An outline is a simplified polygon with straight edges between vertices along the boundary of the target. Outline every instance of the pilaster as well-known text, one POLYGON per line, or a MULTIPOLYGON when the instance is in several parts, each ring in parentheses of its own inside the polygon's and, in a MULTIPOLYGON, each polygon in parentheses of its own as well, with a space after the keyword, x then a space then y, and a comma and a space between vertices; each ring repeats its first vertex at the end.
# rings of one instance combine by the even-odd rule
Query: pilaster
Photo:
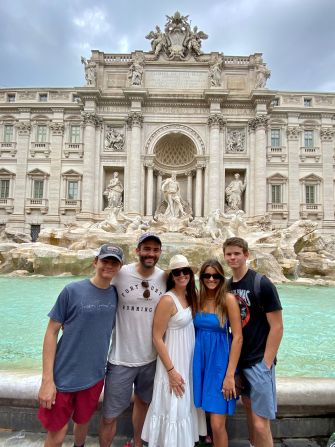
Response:
POLYGON ((334 172, 333 168, 334 158, 334 139, 335 129, 331 127, 322 127, 320 133, 322 149, 321 152, 322 152, 323 182, 323 217, 325 221, 334 221, 334 172))
POLYGON ((289 177, 288 186, 288 214, 289 222, 292 223, 300 218, 300 194, 299 171, 299 141, 301 129, 296 125, 289 125, 287 128, 288 159, 288 179, 289 177))
POLYGON ((224 121, 221 113, 216 113, 210 115, 208 119, 209 131, 209 153, 208 176, 208 201, 207 199, 208 209, 204 212, 209 213, 214 210, 220 208, 220 202, 221 204, 220 196, 221 194, 219 186, 221 184, 220 171, 220 158, 221 154, 220 147, 220 128, 224 125, 224 121))

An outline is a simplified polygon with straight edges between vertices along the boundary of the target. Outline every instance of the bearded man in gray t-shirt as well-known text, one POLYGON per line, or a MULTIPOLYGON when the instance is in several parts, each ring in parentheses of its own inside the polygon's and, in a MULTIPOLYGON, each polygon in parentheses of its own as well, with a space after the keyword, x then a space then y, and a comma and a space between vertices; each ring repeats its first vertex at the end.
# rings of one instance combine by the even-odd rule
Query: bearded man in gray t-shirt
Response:
POLYGON ((143 425, 152 394, 157 355, 152 342, 152 326, 154 311, 160 297, 166 290, 166 276, 164 271, 155 266, 161 255, 161 240, 153 233, 149 232, 141 235, 136 250, 138 257, 138 262, 124 266, 113 280, 113 284, 117 289, 119 299, 115 327, 112 338, 112 346, 109 355, 104 394, 103 415, 100 427, 100 447, 110 447, 116 432, 117 417, 129 406, 134 385, 134 398, 133 419, 134 436, 133 445, 137 447, 142 446, 141 435, 143 425))

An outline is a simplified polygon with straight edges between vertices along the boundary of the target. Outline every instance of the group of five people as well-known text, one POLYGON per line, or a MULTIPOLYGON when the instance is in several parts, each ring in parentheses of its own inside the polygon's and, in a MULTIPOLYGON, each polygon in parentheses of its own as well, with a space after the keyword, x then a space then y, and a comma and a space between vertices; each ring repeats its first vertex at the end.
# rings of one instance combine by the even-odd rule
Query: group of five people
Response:
POLYGON ((63 289, 49 315, 50 319, 44 339, 42 381, 39 393, 39 418, 47 431, 45 447, 61 446, 65 437, 70 419, 74 420, 74 446, 84 446, 89 421, 95 410, 104 384, 104 397, 99 439, 100 447, 110 447, 116 433, 118 415, 128 408, 133 394, 133 440, 128 445, 140 447, 145 440, 150 447, 192 447, 206 431, 205 412, 209 414, 214 447, 227 447, 226 416, 234 414, 238 391, 237 382, 242 381, 242 400, 247 413, 250 445, 257 447, 273 447, 270 423, 276 412, 275 371, 276 356, 283 333, 281 306, 277 291, 269 279, 248 268, 247 261, 249 254, 247 242, 240 238, 228 238, 223 245, 224 257, 234 276, 227 282, 221 263, 216 258, 204 261, 199 273, 200 291, 196 290, 195 269, 182 254, 172 256, 166 272, 156 266, 161 254, 162 244, 158 235, 148 232, 140 236, 136 250, 138 262, 123 266, 123 251, 113 244, 103 244, 94 260, 95 274, 92 278, 69 284, 63 289), (109 354, 109 342, 112 334, 112 340, 109 354), (60 330, 62 335, 57 343, 60 330))

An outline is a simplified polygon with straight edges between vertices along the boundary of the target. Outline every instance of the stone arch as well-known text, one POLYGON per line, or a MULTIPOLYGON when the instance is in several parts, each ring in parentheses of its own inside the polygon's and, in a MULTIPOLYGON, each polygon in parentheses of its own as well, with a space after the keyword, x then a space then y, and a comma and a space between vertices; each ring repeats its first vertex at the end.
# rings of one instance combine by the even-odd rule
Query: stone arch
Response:
POLYGON ((155 130, 149 137, 145 145, 145 155, 154 155, 155 148, 159 140, 166 136, 170 134, 179 134, 184 135, 190 139, 193 143, 196 150, 196 155, 205 155, 205 145, 202 139, 199 134, 195 130, 188 126, 181 124, 167 124, 155 130))

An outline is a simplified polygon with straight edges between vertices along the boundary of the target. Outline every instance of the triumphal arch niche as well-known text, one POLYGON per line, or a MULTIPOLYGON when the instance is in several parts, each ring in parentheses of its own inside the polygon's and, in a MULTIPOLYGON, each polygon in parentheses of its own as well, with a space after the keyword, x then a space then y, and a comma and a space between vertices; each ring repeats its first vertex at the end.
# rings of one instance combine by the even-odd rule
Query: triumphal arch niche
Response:
POLYGON ((151 45, 150 51, 135 51, 130 54, 107 54, 93 50, 91 59, 82 58, 87 85, 78 91, 86 116, 84 134, 85 154, 92 146, 92 153, 99 147, 100 167, 94 166, 94 156, 84 158, 84 169, 88 174, 83 181, 82 219, 93 214, 91 210, 98 207, 94 197, 96 191, 87 179, 98 178, 100 197, 98 204, 101 212, 113 202, 110 190, 116 178, 121 182, 122 195, 118 200, 120 210, 125 214, 134 214, 151 217, 172 213, 189 214, 193 217, 203 217, 218 209, 228 212, 245 211, 249 216, 262 215, 266 212, 267 195, 266 178, 266 132, 270 103, 275 95, 264 87, 270 74, 259 53, 244 57, 226 56, 221 52, 204 53, 202 46, 208 35, 196 26, 191 26, 188 16, 184 16, 177 11, 174 15, 168 16, 164 27, 157 26, 146 35, 151 45), (164 186, 175 175, 182 207, 176 202, 177 208, 169 207, 164 186), (239 197, 233 201, 227 196, 232 190, 231 182, 237 180, 243 184, 239 189, 239 197), (253 193, 256 189, 258 195, 256 201, 253 193))

